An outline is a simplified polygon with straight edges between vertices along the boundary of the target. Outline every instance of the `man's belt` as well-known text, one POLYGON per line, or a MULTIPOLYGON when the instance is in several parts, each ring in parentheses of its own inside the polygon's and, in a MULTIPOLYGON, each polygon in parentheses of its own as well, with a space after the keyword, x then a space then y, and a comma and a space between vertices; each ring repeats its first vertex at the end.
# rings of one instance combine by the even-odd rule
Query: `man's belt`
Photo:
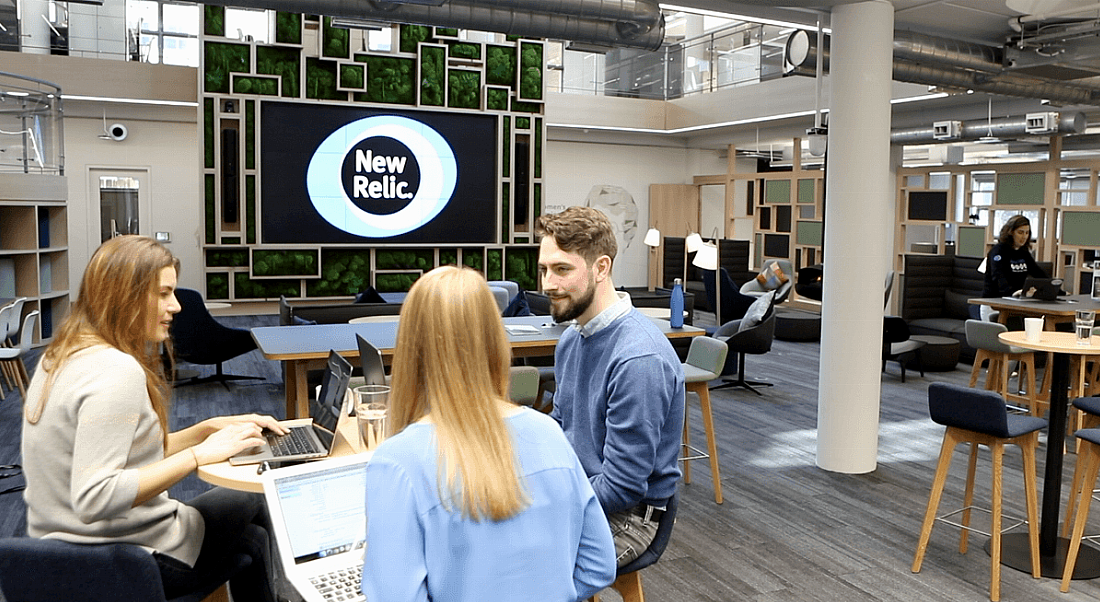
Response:
POLYGON ((665 508, 660 508, 645 504, 640 504, 627 511, 642 518, 648 522, 659 522, 665 511, 665 508))

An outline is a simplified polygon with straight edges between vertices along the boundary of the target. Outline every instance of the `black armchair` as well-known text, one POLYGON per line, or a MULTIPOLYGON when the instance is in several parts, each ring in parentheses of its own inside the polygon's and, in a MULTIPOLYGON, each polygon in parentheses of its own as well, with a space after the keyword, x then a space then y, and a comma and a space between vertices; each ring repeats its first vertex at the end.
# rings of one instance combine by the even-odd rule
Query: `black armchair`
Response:
POLYGON ((227 381, 251 379, 263 380, 262 377, 224 374, 222 363, 258 348, 249 331, 225 326, 215 320, 206 307, 201 294, 194 290, 179 287, 175 293, 182 310, 174 316, 171 329, 176 358, 193 364, 216 365, 216 374, 207 377, 191 379, 178 384, 198 384, 208 382, 220 382, 228 389, 227 381))
POLYGON ((759 323, 742 329, 740 319, 728 322, 719 328, 712 336, 727 343, 729 351, 722 375, 737 374, 737 380, 723 379, 723 384, 711 388, 712 390, 733 387, 742 387, 761 395, 755 387, 773 386, 773 383, 749 380, 745 376, 745 354, 766 354, 771 350, 775 329, 775 314, 774 299, 772 299, 759 323))
POLYGON ((911 339, 910 329, 904 319, 896 316, 885 316, 883 330, 882 369, 885 373, 887 361, 897 361, 901 371, 901 382, 905 382, 907 362, 911 359, 915 359, 922 378, 924 373, 921 361, 921 349, 926 343, 911 339))
MULTIPOLYGON (((720 315, 722 323, 743 318, 748 309, 758 298, 740 293, 740 287, 734 282, 725 267, 719 269, 721 284, 721 311, 720 315)), ((707 298, 708 307, 713 308, 717 307, 717 300, 714 270, 701 270, 707 298)))

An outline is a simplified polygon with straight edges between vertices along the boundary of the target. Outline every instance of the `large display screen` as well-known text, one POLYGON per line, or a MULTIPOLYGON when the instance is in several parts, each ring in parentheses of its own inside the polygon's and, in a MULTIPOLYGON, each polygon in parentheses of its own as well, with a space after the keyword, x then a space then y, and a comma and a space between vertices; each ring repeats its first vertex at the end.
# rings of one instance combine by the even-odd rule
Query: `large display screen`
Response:
POLYGON ((428 112, 299 103, 263 102, 260 111, 261 153, 261 243, 496 243, 497 221, 496 187, 497 117, 492 115, 428 112))

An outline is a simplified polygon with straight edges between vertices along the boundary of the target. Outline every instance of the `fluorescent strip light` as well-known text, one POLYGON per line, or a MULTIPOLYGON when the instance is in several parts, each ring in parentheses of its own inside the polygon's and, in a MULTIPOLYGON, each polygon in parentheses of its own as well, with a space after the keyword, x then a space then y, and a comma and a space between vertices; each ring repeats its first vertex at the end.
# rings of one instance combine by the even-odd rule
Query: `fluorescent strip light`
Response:
MULTIPOLYGON (((676 11, 705 16, 763 24, 800 29, 815 28, 811 25, 807 24, 787 22, 758 17, 722 12, 699 8, 668 4, 661 4, 659 5, 662 10, 676 11)), ((831 33, 831 28, 823 27, 822 29, 827 33, 831 33)))
POLYGON ((179 101, 148 99, 118 98, 110 97, 88 96, 63 94, 61 99, 73 101, 86 101, 149 105, 191 107, 197 107, 198 103, 194 101, 179 101))

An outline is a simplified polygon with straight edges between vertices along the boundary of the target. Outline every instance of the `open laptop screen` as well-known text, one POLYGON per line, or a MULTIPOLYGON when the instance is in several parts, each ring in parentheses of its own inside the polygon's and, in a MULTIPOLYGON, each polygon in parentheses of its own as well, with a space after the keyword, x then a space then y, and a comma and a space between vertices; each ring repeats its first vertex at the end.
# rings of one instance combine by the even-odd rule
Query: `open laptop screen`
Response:
POLYGON ((330 350, 325 372, 323 376, 317 400, 309 413, 315 424, 324 428, 330 433, 335 433, 351 373, 351 364, 334 350, 330 350))
POLYGON ((296 564, 360 549, 365 545, 366 522, 365 507, 365 471, 362 462, 320 469, 299 475, 275 478, 274 484, 292 554, 296 564))

